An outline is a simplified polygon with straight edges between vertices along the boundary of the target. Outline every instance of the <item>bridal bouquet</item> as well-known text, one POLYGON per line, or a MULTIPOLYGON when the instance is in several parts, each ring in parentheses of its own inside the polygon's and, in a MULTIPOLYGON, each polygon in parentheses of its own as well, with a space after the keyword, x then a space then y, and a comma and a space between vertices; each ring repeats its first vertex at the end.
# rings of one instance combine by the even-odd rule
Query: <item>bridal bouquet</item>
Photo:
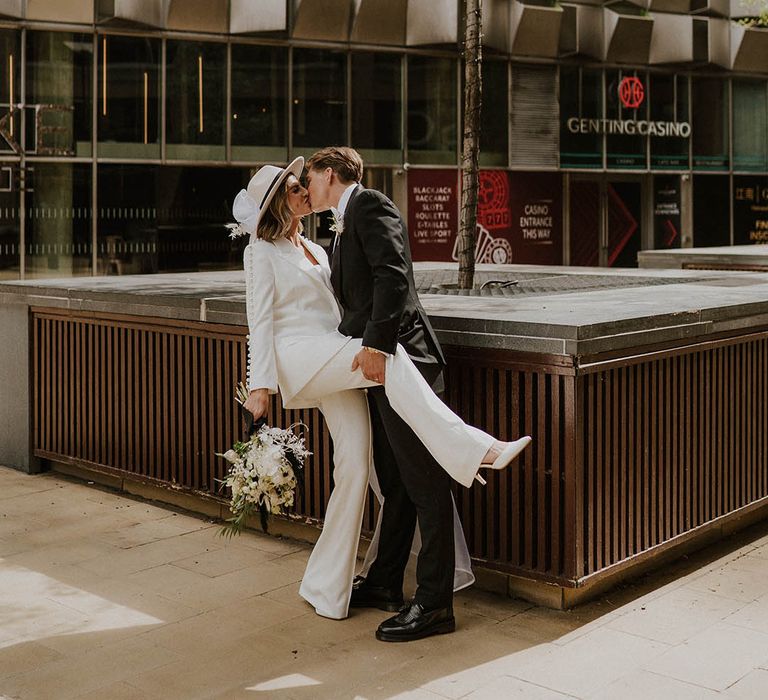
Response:
MULTIPOLYGON (((231 489, 230 509, 233 515, 222 528, 221 534, 230 537, 241 532, 249 516, 259 512, 262 528, 266 532, 269 513, 282 513, 294 504, 296 488, 302 483, 304 461, 311 453, 305 448, 304 438, 293 433, 294 425, 287 429, 269 427, 263 422, 250 431, 250 438, 243 442, 237 442, 223 454, 216 453, 230 463, 229 471, 220 484, 231 489)), ((247 397, 246 387, 239 385, 235 399, 242 405, 247 397)))

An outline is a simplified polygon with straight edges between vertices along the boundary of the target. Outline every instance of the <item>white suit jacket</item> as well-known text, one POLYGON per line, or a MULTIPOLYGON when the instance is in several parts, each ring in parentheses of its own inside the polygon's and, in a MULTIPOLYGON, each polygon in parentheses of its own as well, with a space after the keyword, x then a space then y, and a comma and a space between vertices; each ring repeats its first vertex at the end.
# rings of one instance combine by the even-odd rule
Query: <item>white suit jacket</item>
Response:
POLYGON ((317 405, 302 398, 300 392, 322 367, 336 355, 350 339, 338 332, 340 310, 330 285, 328 257, 321 246, 302 238, 303 243, 321 265, 314 267, 303 253, 284 238, 273 243, 254 238, 244 250, 247 313, 249 329, 248 350, 248 389, 265 388, 275 394, 279 387, 285 408, 305 408, 317 405))

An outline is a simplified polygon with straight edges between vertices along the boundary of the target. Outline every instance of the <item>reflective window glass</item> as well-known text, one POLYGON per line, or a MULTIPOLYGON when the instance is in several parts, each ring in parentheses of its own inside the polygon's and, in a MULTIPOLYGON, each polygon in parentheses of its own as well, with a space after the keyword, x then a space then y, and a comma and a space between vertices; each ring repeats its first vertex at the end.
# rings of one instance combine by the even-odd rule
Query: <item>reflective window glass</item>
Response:
POLYGON ((716 78, 692 78, 692 135, 693 167, 699 170, 724 170, 729 167, 728 148, 728 132, 729 131, 727 81, 716 78))
POLYGON ((329 145, 343 145, 347 143, 346 126, 346 110, 347 106, 346 87, 346 72, 347 54, 338 51, 309 49, 294 49, 293 54, 293 147, 299 153, 310 152, 329 145))
MULTIPOLYGON (((660 74, 652 74, 649 79, 650 103, 650 120, 658 122, 690 124, 689 95, 689 80, 687 76, 660 74)), ((689 164, 689 151, 690 137, 678 136, 651 136, 651 167, 655 169, 687 169, 689 164)))
POLYGON ((233 160, 266 161, 285 161, 287 157, 286 141, 287 65, 288 51, 284 48, 249 45, 232 45, 232 76, 231 139, 233 160))
POLYGON ((509 130, 508 113, 508 64, 503 61, 485 60, 482 66, 482 107, 481 111, 480 164, 487 166, 506 166, 508 158, 508 134, 509 130))
POLYGON ((733 166, 735 170, 752 171, 768 171, 768 83, 760 81, 733 80, 733 166))
POLYGON ((760 244, 768 244, 768 176, 764 175, 751 174, 734 176, 732 180, 732 199, 733 241, 735 245, 760 244))
POLYGON ((27 165, 27 199, 25 227, 25 277, 68 277, 92 274, 92 242, 91 192, 92 166, 88 163, 37 163, 27 165))
POLYGON ((19 181, 19 163, 0 163, 0 279, 18 279, 20 275, 21 254, 20 243, 19 181))
POLYGON ((695 247, 725 246, 730 244, 730 190, 729 177, 725 175, 693 175, 693 243, 695 247))
POLYGON ((623 169, 646 168, 646 155, 647 137, 636 133, 638 128, 630 126, 648 120, 647 79, 647 74, 633 70, 609 70, 605 72, 606 88, 606 120, 615 120, 614 133, 609 128, 606 138, 606 162, 608 168, 623 169), (622 128, 632 130, 621 134, 622 128))
POLYGON ((18 106, 21 101, 20 67, 20 32, 12 30, 2 30, 0 34, 0 152, 7 154, 21 154, 21 113, 18 106))
POLYGON ((26 46, 26 121, 25 150, 28 155, 51 156, 90 156, 92 152, 92 69, 93 39, 91 35, 56 32, 28 31, 26 46))
POLYGON ((401 78, 402 60, 399 55, 383 53, 352 53, 352 144, 361 154, 366 161, 382 163, 395 163, 402 162, 402 119, 401 78))
POLYGON ((602 83, 602 71, 563 65, 560 71, 560 162, 562 167, 585 168, 602 168, 603 137, 599 129, 599 123, 603 116, 602 83))
POLYGON ((407 120, 408 136, 408 161, 415 163, 444 164, 455 164, 457 160, 457 66, 455 59, 418 56, 408 56, 408 116, 407 120))
POLYGON ((99 206, 98 229, 98 273, 110 275, 231 269, 242 267, 242 251, 248 240, 231 241, 224 225, 232 221, 231 206, 237 192, 247 184, 250 171, 246 168, 103 164, 98 167, 99 206))
POLYGON ((226 45, 220 43, 208 42, 192 42, 168 40, 166 50, 166 87, 167 91, 166 120, 166 154, 169 159, 219 160, 225 158, 226 45))
POLYGON ((159 111, 160 107, 160 40, 145 37, 98 35, 98 53, 98 156, 103 157, 146 158, 160 158, 160 146, 159 111))

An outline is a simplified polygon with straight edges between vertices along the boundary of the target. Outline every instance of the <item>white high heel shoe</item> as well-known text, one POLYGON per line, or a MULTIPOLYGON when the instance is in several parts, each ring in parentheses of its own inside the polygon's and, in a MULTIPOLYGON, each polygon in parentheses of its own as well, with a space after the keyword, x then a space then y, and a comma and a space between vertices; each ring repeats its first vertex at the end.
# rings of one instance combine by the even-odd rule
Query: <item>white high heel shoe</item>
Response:
MULTIPOLYGON (((506 445, 496 458, 492 464, 481 464, 481 467, 485 467, 496 470, 500 470, 508 466, 532 441, 531 436, 525 436, 515 441, 506 443, 506 445)), ((483 485, 487 485, 487 481, 477 473, 475 479, 483 485)))

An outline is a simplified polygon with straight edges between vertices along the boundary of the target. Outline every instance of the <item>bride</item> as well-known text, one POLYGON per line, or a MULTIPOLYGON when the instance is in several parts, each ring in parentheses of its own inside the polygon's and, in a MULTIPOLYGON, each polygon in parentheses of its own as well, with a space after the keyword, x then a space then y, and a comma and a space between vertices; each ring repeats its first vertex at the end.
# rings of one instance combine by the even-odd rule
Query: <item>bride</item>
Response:
MULTIPOLYGON (((299 592, 322 616, 342 620, 348 613, 367 485, 376 486, 371 454, 371 428, 364 388, 378 385, 364 377, 354 361, 363 341, 342 335, 337 329, 342 317, 331 287, 328 258, 322 247, 302 237, 302 218, 311 212, 307 191, 299 182, 305 159, 298 157, 286 169, 268 165, 261 168, 236 198, 232 210, 237 223, 231 235, 251 235, 244 254, 248 327, 248 399, 244 405, 257 419, 267 414, 270 394, 281 393, 283 406, 290 409, 317 407, 322 413, 334 444, 334 487, 326 512, 323 530, 309 560, 299 592)), ((507 444, 465 423, 438 398, 400 345, 387 359, 383 388, 392 406, 452 478, 468 488, 476 478, 485 483, 477 473, 481 467, 503 469, 532 441, 528 436, 507 444)), ((457 542, 468 557, 461 529, 457 528, 457 542)))

